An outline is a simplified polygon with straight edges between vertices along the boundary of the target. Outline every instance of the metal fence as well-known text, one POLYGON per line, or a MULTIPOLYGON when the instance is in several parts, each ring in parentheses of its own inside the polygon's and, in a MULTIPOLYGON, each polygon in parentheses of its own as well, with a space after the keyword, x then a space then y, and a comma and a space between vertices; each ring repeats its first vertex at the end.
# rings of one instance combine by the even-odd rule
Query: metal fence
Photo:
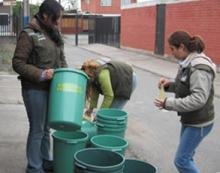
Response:
POLYGON ((120 17, 118 16, 91 16, 90 18, 89 16, 88 31, 89 39, 89 43, 99 43, 108 45, 116 47, 120 47, 120 17))
POLYGON ((0 17, 0 37, 7 36, 17 36, 21 26, 20 25, 19 19, 18 16, 10 16, 6 14, 1 14, 0 17))

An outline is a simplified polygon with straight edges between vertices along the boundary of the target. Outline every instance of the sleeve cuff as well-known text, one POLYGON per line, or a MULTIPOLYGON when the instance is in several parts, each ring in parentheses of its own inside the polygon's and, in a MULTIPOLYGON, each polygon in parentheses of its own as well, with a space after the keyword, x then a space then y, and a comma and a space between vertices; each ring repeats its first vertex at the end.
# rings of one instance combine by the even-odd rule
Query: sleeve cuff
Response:
POLYGON ((171 98, 167 98, 165 104, 165 109, 168 110, 173 110, 174 100, 176 98, 169 97, 171 98))

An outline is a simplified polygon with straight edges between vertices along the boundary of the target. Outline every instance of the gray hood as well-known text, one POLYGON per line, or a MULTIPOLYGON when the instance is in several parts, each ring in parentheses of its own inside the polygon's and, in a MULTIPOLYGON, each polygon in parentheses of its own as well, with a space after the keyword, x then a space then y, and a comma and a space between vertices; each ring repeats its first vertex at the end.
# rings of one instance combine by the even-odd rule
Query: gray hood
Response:
POLYGON ((216 77, 216 66, 209 57, 207 57, 204 53, 200 53, 195 52, 191 53, 190 53, 186 59, 180 63, 181 68, 182 67, 186 67, 191 64, 191 66, 195 66, 201 64, 209 66, 213 71, 213 72, 216 77))

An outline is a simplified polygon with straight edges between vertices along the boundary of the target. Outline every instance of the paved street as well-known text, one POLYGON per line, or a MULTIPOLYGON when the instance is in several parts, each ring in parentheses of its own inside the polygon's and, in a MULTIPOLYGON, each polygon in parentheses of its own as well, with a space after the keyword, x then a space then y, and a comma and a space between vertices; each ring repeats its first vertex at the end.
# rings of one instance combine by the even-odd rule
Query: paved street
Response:
MULTIPOLYGON (((125 156, 131 158, 136 158, 147 161, 157 166, 161 172, 168 173, 176 173, 172 161, 178 141, 180 124, 178 118, 174 112, 165 112, 157 110, 153 104, 153 99, 158 96, 157 83, 160 76, 164 76, 173 78, 176 73, 177 67, 175 63, 171 63, 142 53, 127 51, 101 45, 87 45, 86 42, 80 43, 79 47, 73 46, 75 43, 73 38, 65 36, 65 53, 70 67, 79 67, 86 58, 95 58, 106 57, 125 61, 133 64, 138 75, 139 81, 138 86, 130 102, 126 105, 125 109, 129 115, 129 122, 126 134, 129 144, 129 148, 125 156)), ((26 165, 25 154, 25 147, 28 125, 25 111, 20 93, 20 84, 17 80, 15 75, 11 75, 0 73, 0 115, 1 119, 0 124, 0 173, 24 173, 25 163, 26 165)), ((220 108, 216 106, 216 119, 215 126, 212 132, 198 149, 198 153, 196 159, 203 173, 215 173, 220 172, 220 167, 219 163, 220 155, 220 118, 219 116, 220 108)), ((219 92, 217 87, 215 101, 216 105, 220 105, 219 92)), ((218 86, 220 80, 216 80, 216 86, 218 86)))

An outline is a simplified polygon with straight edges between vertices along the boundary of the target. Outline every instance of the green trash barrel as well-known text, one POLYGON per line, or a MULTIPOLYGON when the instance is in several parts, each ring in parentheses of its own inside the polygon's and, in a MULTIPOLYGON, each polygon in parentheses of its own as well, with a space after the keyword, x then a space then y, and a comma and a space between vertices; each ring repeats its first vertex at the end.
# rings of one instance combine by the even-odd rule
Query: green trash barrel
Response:
POLYGON ((143 161, 132 159, 127 159, 125 160, 125 164, 124 168, 123 173, 158 173, 158 171, 156 167, 151 164, 148 163, 143 161))
POLYGON ((74 159, 74 155, 77 151, 82 149, 86 147, 86 143, 88 139, 88 135, 86 133, 79 131, 73 132, 57 131, 52 134, 54 142, 53 143, 54 166, 54 169, 55 173, 73 173, 74 167, 73 163, 74 159))
POLYGON ((86 74, 79 70, 67 68, 60 68, 55 70, 53 79, 52 80, 50 90, 49 102, 48 121, 50 127, 57 130, 68 131, 73 131, 80 128, 81 126, 83 113, 85 102, 86 86, 88 78, 86 74))
POLYGON ((125 160, 124 156, 116 152, 100 148, 87 148, 76 152, 74 156, 74 158, 75 172, 80 173, 123 173, 124 162, 125 160))
POLYGON ((128 146, 128 144, 127 140, 117 136, 111 135, 95 135, 97 136, 93 136, 90 141, 91 141, 92 147, 99 148, 103 148, 108 150, 117 152, 123 155, 125 154, 125 151, 128 146))

